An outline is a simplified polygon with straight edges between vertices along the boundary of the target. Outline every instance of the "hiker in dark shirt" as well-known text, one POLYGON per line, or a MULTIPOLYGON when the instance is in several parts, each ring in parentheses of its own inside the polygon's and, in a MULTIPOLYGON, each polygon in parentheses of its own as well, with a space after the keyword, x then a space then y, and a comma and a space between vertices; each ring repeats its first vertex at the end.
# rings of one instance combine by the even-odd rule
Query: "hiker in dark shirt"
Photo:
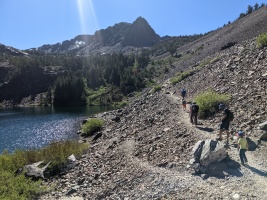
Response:
POLYGON ((197 116, 199 108, 199 106, 195 103, 197 102, 192 102, 191 106, 190 107, 190 121, 193 125, 193 122, 196 126, 197 124, 197 116))
POLYGON ((181 89, 181 95, 182 99, 184 99, 186 95, 186 91, 183 87, 183 89, 181 89))
POLYGON ((226 143, 229 144, 229 129, 230 123, 233 119, 234 118, 230 116, 232 115, 231 111, 226 108, 224 104, 220 104, 218 109, 223 111, 223 116, 221 120, 220 128, 217 140, 222 140, 222 132, 225 130, 227 134, 227 139, 226 143))

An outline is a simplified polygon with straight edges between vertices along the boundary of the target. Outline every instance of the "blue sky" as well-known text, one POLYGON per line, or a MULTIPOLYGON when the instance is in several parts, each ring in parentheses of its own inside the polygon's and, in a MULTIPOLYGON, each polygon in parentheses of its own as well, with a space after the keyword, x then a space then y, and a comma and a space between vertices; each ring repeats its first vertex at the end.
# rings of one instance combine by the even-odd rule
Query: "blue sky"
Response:
POLYGON ((162 36, 169 35, 171 36, 188 35, 203 33, 216 29, 231 21, 231 22, 238 18, 240 13, 246 12, 248 5, 252 5, 264 3, 267 4, 267 0, 256 1, 252 0, 0 0, 0 43, 20 49, 26 49, 41 46, 45 44, 54 44, 65 40, 69 40, 80 34, 94 34, 96 30, 104 29, 117 23, 122 22, 132 23, 137 17, 141 16, 145 18, 158 35, 162 36))

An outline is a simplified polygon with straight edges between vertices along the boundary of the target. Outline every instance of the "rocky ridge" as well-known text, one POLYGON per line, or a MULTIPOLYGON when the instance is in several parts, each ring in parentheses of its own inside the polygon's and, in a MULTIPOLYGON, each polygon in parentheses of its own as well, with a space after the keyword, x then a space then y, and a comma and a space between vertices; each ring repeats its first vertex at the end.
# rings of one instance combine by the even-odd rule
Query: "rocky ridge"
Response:
POLYGON ((264 141, 258 143, 261 132, 257 129, 260 123, 266 121, 266 82, 267 48, 257 49, 255 45, 255 38, 241 43, 211 56, 211 61, 185 80, 174 86, 168 81, 164 82, 161 91, 156 93, 147 92, 124 109, 100 114, 96 117, 101 117, 107 121, 102 131, 102 137, 92 142, 87 153, 79 159, 76 167, 67 173, 48 181, 47 184, 56 184, 57 191, 41 197, 40 199, 66 199, 70 198, 83 199, 266 199, 266 190, 267 163, 265 157, 267 150, 267 145, 264 141), (186 88, 189 93, 187 99, 191 100, 200 92, 212 88, 221 93, 230 93, 232 97, 229 107, 235 114, 235 119, 231 126, 232 134, 230 145, 227 151, 229 156, 223 164, 214 169, 215 174, 207 174, 195 175, 191 170, 187 168, 193 146, 198 140, 216 139, 217 129, 221 116, 220 112, 207 120, 201 120, 197 128, 189 123, 188 113, 182 110, 179 96, 179 92, 182 87, 186 88), (242 128, 255 147, 247 153, 249 164, 245 166, 240 166, 238 152, 236 148, 234 132, 242 128))
POLYGON ((155 32, 145 19, 139 16, 132 24, 123 22, 114 25, 107 28, 96 31, 94 35, 79 35, 73 39, 64 41, 61 43, 50 45, 44 45, 38 48, 34 48, 29 50, 30 53, 36 50, 45 53, 54 54, 52 53, 67 54, 69 53, 74 54, 85 55, 113 53, 132 53, 146 47, 150 47, 157 43, 161 40, 160 36, 155 33, 155 32))

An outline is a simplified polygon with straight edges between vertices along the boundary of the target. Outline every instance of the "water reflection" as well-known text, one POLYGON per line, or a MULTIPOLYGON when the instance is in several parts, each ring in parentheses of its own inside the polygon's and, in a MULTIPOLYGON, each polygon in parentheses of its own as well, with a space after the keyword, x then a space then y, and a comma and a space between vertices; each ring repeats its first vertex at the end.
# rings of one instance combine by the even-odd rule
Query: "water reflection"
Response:
POLYGON ((9 151, 13 151, 16 149, 26 149, 39 148, 47 145, 53 141, 59 141, 78 138, 77 132, 81 120, 93 114, 113 109, 110 107, 101 107, 95 106, 93 107, 77 107, 65 108, 43 107, 19 108, 14 108, 0 109, 0 154, 5 148, 9 151))

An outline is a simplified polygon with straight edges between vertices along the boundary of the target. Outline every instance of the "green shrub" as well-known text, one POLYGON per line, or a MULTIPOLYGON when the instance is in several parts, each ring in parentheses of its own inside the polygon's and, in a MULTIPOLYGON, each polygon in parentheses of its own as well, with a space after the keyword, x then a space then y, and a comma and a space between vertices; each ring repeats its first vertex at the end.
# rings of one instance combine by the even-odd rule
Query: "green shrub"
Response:
POLYGON ((35 196, 47 189, 42 186, 40 181, 35 182, 27 178, 22 174, 18 176, 15 176, 15 172, 26 165, 34 163, 40 161, 44 161, 44 163, 52 162, 48 167, 48 171, 51 173, 56 173, 63 166, 67 159, 67 157, 73 154, 77 157, 81 155, 88 148, 86 144, 81 144, 77 141, 65 141, 63 142, 55 142, 44 148, 35 150, 17 150, 13 153, 9 153, 5 150, 0 157, 0 199, 30 199, 35 196))
POLYGON ((218 109, 218 105, 221 103, 227 104, 228 103, 230 99, 230 95, 226 94, 220 94, 215 92, 211 90, 209 90, 199 94, 194 100, 199 106, 199 118, 206 118, 209 116, 210 116, 215 113, 218 109))
POLYGON ((262 48, 267 46, 267 33, 262 33, 264 34, 259 35, 256 40, 256 44, 258 48, 262 48))
POLYGON ((94 133, 100 130, 104 123, 103 120, 95 118, 92 118, 84 124, 82 126, 82 135, 85 136, 90 136, 94 133))
POLYGON ((35 181, 35 182, 30 179, 27 178, 23 175, 14 176, 14 173, 13 173, 0 169, 0 199, 13 199, 20 200, 33 199, 35 198, 40 194, 46 191, 47 189, 46 187, 41 185, 41 181, 35 181))

